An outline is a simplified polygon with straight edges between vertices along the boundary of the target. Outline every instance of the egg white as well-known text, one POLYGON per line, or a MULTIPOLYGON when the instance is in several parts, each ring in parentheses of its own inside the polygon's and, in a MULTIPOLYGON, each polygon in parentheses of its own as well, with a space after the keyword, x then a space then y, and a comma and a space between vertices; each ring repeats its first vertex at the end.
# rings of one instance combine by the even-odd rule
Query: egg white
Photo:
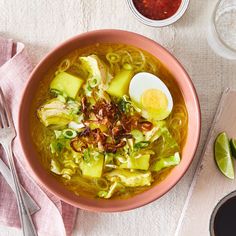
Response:
POLYGON ((144 72, 140 72, 142 73, 137 73, 132 79, 129 86, 129 94, 131 98, 135 103, 140 104, 141 104, 141 98, 143 93, 147 90, 152 89, 156 89, 162 91, 165 95, 168 101, 168 106, 167 108, 168 112, 171 112, 173 107, 173 100, 170 92, 166 85, 165 85, 163 81, 162 81, 156 76, 150 73, 144 72))

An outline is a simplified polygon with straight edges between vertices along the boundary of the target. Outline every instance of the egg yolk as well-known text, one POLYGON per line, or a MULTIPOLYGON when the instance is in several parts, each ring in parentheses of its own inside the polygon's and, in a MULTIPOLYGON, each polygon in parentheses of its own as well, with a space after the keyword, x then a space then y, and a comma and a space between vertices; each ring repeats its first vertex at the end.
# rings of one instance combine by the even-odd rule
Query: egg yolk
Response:
POLYGON ((168 100, 166 96, 161 90, 155 89, 149 89, 144 92, 143 93, 141 97, 141 103, 143 107, 144 108, 148 111, 166 110, 167 110, 168 106, 168 100))

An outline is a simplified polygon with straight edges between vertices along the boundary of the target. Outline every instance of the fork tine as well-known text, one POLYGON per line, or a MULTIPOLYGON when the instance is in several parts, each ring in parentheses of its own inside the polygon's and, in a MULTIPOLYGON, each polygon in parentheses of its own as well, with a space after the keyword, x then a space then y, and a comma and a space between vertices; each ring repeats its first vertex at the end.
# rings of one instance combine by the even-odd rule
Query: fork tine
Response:
POLYGON ((0 98, 1 102, 0 109, 0 113, 3 127, 10 126, 12 126, 13 123, 11 114, 6 103, 6 102, 1 86, 0 89, 0 98))

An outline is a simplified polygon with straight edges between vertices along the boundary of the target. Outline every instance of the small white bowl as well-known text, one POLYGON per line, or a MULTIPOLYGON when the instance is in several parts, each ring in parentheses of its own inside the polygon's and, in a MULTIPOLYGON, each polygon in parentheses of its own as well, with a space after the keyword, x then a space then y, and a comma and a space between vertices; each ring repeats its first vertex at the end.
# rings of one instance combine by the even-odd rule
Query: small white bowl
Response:
POLYGON ((166 19, 162 20, 153 20, 146 17, 141 14, 136 8, 133 2, 133 0, 126 0, 127 3, 132 12, 139 21, 149 26, 156 27, 163 27, 172 24, 181 18, 185 12, 188 6, 189 2, 189 0, 182 0, 181 4, 179 8, 176 13, 172 16, 166 19))

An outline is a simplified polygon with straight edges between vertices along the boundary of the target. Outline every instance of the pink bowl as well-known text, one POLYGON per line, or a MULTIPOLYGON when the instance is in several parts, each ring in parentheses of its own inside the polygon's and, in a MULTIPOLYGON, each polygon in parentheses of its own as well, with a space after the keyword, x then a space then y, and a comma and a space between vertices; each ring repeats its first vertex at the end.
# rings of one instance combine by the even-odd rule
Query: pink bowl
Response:
POLYGON ((98 30, 79 35, 72 38, 63 43, 50 52, 36 67, 31 74, 23 93, 20 104, 18 131, 25 157, 27 168, 35 180, 49 191, 64 201, 79 208, 92 211, 113 212, 123 211, 133 209, 149 203, 159 198, 173 187, 181 178, 185 173, 192 161, 198 145, 201 127, 201 116, 198 98, 194 87, 187 73, 177 60, 165 49, 155 42, 145 37, 135 33, 119 30, 98 30), (172 170, 165 180, 145 192, 128 199, 122 200, 112 200, 90 199, 76 195, 69 191, 52 176, 48 172, 44 170, 39 161, 38 154, 34 148, 31 138, 29 128, 29 115, 31 102, 41 79, 49 69, 53 65, 57 62, 58 58, 61 58, 75 49, 97 43, 104 43, 102 42, 117 43, 122 43, 132 45, 142 49, 148 52, 156 57, 168 68, 175 78, 181 90, 186 104, 189 117, 187 140, 182 153, 182 159, 180 164, 172 170))

